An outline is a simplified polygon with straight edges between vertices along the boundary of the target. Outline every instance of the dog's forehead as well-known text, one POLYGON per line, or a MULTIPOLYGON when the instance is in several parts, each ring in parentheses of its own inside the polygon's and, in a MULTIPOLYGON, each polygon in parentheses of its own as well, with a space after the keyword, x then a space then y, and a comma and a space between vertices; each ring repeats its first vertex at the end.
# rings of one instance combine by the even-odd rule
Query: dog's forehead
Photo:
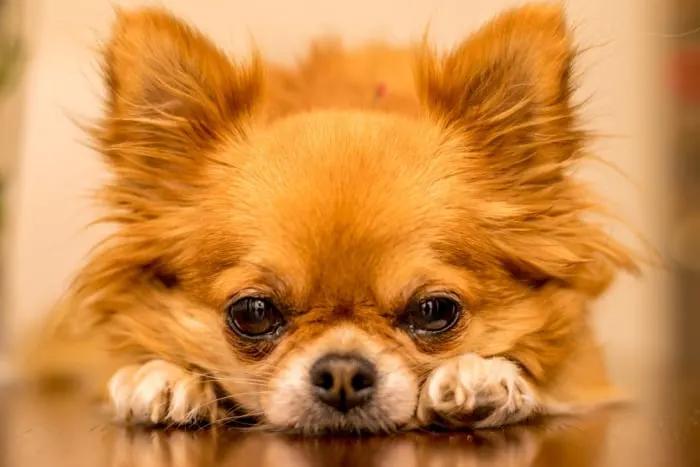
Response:
POLYGON ((240 176, 232 190, 234 211, 231 218, 238 233, 242 233, 255 260, 265 266, 287 273, 291 271, 326 290, 343 289, 349 284, 370 284, 386 264, 426 250, 454 221, 459 185, 455 181, 449 159, 440 154, 442 142, 439 130, 420 122, 384 115, 339 113, 302 117, 284 122, 256 138, 251 139, 248 160, 241 165, 240 176))
POLYGON ((380 169, 389 173, 403 172, 412 165, 421 165, 432 160, 435 153, 439 151, 444 139, 439 127, 426 121, 392 114, 344 111, 302 114, 281 120, 253 134, 250 141, 257 151, 257 156, 249 158, 251 165, 263 164, 266 168, 293 172, 298 170, 330 176, 335 180, 347 179, 360 174, 365 175, 370 174, 379 182, 380 169))
POLYGON ((414 230, 418 225, 443 216, 460 188, 456 175, 459 171, 452 158, 446 156, 440 131, 431 125, 397 116, 345 112, 304 115, 283 122, 251 138, 236 166, 237 170, 229 190, 236 215, 240 220, 254 217, 257 225, 266 225, 261 234, 282 235, 295 237, 309 235, 318 240, 326 236, 336 244, 356 238, 358 233, 364 238, 395 237, 401 233, 401 229, 414 230))

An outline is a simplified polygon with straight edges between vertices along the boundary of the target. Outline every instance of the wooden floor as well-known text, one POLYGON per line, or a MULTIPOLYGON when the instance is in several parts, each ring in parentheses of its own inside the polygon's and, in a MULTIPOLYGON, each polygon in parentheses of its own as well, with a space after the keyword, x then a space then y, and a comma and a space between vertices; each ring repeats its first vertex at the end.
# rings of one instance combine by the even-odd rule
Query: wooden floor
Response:
POLYGON ((129 430, 113 425, 102 415, 70 397, 50 398, 33 395, 19 388, 0 393, 0 465, 4 467, 95 467, 100 466, 121 467, 270 466, 315 467, 319 466, 474 467, 548 466, 565 467, 700 466, 700 384, 680 384, 681 378, 669 378, 667 391, 660 393, 633 406, 577 420, 561 420, 538 426, 519 427, 497 432, 449 434, 413 434, 379 438, 301 439, 262 433, 234 431, 149 431, 129 430))

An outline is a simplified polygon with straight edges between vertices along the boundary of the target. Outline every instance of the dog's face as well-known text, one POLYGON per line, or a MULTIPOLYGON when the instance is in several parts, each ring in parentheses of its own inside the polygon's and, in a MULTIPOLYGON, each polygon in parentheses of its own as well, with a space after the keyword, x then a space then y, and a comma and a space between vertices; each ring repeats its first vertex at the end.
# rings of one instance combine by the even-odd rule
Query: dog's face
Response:
POLYGON ((525 7, 499 17, 442 59, 425 50, 416 64, 418 92, 425 107, 425 119, 359 111, 315 112, 267 122, 260 104, 264 81, 259 62, 236 67, 202 36, 163 13, 145 12, 123 15, 105 53, 105 72, 110 92, 105 119, 94 134, 116 177, 104 194, 121 228, 101 257, 91 288, 103 299, 102 309, 125 329, 120 346, 140 348, 211 375, 244 408, 276 427, 307 431, 392 429, 409 422, 414 415, 419 389, 427 373, 452 356, 473 351, 483 356, 502 355, 517 361, 534 381, 543 382, 564 357, 583 317, 584 303, 606 287, 616 266, 632 266, 623 250, 583 218, 590 201, 566 172, 585 142, 571 110, 569 74, 574 51, 558 8, 525 7), (112 313, 121 301, 143 300, 139 311, 127 316, 112 313))

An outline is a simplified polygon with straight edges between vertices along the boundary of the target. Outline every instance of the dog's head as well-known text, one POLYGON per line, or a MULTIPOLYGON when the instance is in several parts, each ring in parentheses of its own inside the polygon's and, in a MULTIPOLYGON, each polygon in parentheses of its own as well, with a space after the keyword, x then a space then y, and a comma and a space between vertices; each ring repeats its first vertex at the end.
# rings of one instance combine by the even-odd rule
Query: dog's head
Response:
POLYGON ((94 135, 115 177, 103 193, 119 229, 84 272, 82 289, 90 291, 92 309, 111 322, 118 345, 187 365, 216 379, 235 401, 273 426, 307 431, 393 429, 411 420, 425 373, 456 354, 502 355, 517 361, 534 381, 544 381, 565 356, 582 322, 585 302, 607 288, 616 269, 635 267, 625 250, 584 217, 595 207, 568 171, 581 155, 586 135, 579 129, 571 100, 573 47, 561 10, 551 6, 527 6, 500 15, 444 57, 422 47, 416 63, 416 83, 426 116, 415 120, 397 114, 350 111, 320 111, 267 121, 263 102, 265 78, 261 61, 235 65, 202 35, 163 12, 122 13, 103 57, 107 88, 106 116, 94 135))

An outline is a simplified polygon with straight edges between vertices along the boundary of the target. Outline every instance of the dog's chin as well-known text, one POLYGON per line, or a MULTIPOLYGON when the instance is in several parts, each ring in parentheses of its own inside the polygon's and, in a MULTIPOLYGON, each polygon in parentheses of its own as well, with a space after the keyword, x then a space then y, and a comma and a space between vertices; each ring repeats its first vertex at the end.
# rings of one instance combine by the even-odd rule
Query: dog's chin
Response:
POLYGON ((360 407, 352 409, 345 414, 326 407, 310 403, 304 410, 297 410, 295 416, 289 417, 285 420, 278 416, 268 416, 268 423, 273 430, 293 434, 315 436, 333 434, 377 434, 397 432, 408 426, 414 415, 402 414, 391 414, 376 406, 360 407))

